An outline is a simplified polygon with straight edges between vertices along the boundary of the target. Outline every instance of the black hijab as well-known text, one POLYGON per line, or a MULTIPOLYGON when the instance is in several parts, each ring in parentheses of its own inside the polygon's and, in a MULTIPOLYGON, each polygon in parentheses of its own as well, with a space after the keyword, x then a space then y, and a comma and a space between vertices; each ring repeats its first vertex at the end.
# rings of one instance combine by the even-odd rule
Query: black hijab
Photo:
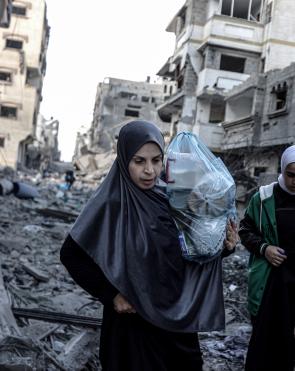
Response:
POLYGON ((224 327, 224 318, 220 258, 202 266, 182 260, 178 239, 178 233, 170 214, 169 206, 166 196, 155 187, 151 190, 143 190, 136 186, 131 179, 128 170, 129 163, 134 154, 145 144, 151 142, 157 144, 163 153, 164 147, 163 136, 154 124, 143 121, 131 121, 120 130, 117 146, 117 156, 108 175, 93 195, 76 221, 70 233, 72 237, 90 256, 100 267, 111 284, 118 289, 134 307, 139 315, 155 325, 168 330, 186 332, 218 330, 224 327))

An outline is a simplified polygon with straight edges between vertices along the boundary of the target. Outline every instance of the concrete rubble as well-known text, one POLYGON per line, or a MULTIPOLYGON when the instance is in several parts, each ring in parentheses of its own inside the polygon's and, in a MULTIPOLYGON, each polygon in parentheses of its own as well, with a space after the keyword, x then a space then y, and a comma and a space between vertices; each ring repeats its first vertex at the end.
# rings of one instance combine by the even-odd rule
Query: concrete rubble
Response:
MULTIPOLYGON (((98 357, 100 328, 102 313, 102 305, 91 297, 75 284, 59 261, 59 251, 62 243, 76 217, 91 194, 105 175, 107 166, 111 163, 112 157, 108 163, 104 163, 103 170, 95 170, 86 174, 82 170, 75 173, 76 180, 70 191, 64 188, 64 173, 51 173, 44 178, 38 173, 13 172, 8 168, 0 168, 0 182, 4 179, 8 182, 22 182, 35 188, 38 192, 38 197, 23 199, 18 198, 14 193, 0 195, 1 206, 0 211, 0 370, 100 370, 98 357)), ((246 305, 246 276, 248 256, 241 245, 234 255, 224 260, 224 286, 227 328, 224 332, 200 333, 200 340, 205 362, 204 371, 243 370, 243 366, 247 345, 251 330, 246 305)))

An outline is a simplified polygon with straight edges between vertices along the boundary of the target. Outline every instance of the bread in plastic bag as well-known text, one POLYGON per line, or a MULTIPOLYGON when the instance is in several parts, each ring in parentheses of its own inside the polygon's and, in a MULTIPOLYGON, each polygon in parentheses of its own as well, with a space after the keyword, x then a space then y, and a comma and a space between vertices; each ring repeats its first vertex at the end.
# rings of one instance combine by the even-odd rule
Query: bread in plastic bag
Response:
POLYGON ((221 159, 216 157, 196 135, 188 132, 180 132, 172 141, 167 149, 165 159, 165 167, 168 199, 173 211, 173 217, 179 231, 180 244, 184 258, 202 263, 212 260, 221 253, 226 233, 226 225, 229 218, 236 219, 235 197, 236 191, 234 180, 221 159))

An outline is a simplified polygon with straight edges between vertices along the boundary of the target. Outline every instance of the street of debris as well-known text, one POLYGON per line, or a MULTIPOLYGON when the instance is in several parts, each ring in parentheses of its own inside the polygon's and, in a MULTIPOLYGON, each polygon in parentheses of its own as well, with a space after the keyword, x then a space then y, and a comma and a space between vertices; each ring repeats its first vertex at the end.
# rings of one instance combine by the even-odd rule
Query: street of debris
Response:
MULTIPOLYGON (((90 176, 76 175, 77 179, 71 190, 63 190, 63 174, 55 173, 43 178, 37 173, 15 173, 7 168, 3 168, 0 174, 0 181, 4 179, 9 180, 15 179, 31 186, 38 192, 39 196, 32 199, 16 197, 14 194, 2 195, 0 213, 0 253, 1 259, 0 282, 0 369, 13 371, 20 370, 100 370, 98 357, 100 326, 103 306, 75 284, 59 261, 59 251, 63 241, 76 217, 91 194, 103 177, 96 174, 90 176)), ((208 371, 243 370, 244 359, 251 328, 246 306, 246 276, 248 255, 240 245, 234 254, 224 260, 224 287, 226 314, 226 331, 200 334, 200 341, 205 363, 204 370, 208 371)))

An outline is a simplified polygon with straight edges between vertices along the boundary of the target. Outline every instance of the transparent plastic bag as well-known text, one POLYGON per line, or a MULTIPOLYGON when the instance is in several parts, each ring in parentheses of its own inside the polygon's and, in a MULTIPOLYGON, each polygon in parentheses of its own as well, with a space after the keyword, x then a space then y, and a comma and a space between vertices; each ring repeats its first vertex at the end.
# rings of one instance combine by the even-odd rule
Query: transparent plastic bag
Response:
POLYGON ((173 140, 167 148, 165 160, 165 166, 167 186, 167 193, 173 212, 173 216, 179 231, 179 235, 183 256, 187 259, 202 263, 213 259, 221 253, 226 232, 226 225, 229 218, 236 220, 235 198, 236 190, 233 178, 220 158, 215 157, 213 153, 194 134, 187 132, 180 132, 173 140))

